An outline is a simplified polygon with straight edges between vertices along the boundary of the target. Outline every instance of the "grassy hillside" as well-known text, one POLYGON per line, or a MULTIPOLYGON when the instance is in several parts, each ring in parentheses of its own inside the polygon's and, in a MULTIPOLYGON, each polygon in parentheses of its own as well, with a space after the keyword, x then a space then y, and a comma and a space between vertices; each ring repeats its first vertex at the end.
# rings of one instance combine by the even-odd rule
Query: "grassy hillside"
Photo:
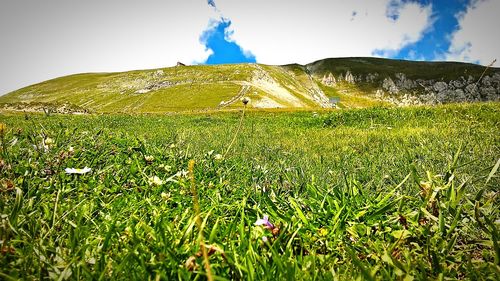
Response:
POLYGON ((456 78, 460 87, 453 86, 453 90, 461 88, 458 97, 454 97, 455 92, 444 92, 436 99, 419 99, 418 103, 435 103, 465 101, 500 100, 500 72, 496 69, 489 69, 488 76, 497 73, 498 77, 477 89, 467 89, 468 84, 477 81, 485 67, 470 64, 430 62, 414 62, 372 58, 341 58, 322 60, 304 66, 296 64, 281 66, 272 66, 256 64, 241 64, 206 66, 181 66, 152 70, 133 71, 120 73, 97 73, 72 75, 51 80, 24 88, 0 97, 0 108, 15 110, 38 111, 45 109, 52 109, 61 112, 85 112, 160 113, 182 111, 201 111, 237 108, 242 106, 237 100, 244 96, 252 99, 251 107, 262 108, 314 109, 333 107, 328 98, 340 99, 336 106, 349 108, 399 104, 398 100, 391 99, 406 94, 413 96, 433 95, 434 83, 438 81, 450 81, 456 78), (332 85, 324 82, 327 75, 336 77, 337 81, 332 85), (392 88, 387 88, 386 78, 396 82, 392 88), (405 88, 410 78, 412 88, 405 88), (352 81, 345 79, 348 74, 352 76, 352 81), (464 93, 469 96, 463 98, 464 93))
MULTIPOLYGON (((223 101, 229 101, 239 94, 246 85, 244 96, 250 97, 254 101, 252 105, 259 107, 260 100, 269 101, 269 106, 262 107, 313 108, 320 106, 307 94, 306 86, 296 81, 290 74, 279 67, 248 64, 239 65, 195 66, 174 67, 155 70, 135 71, 121 73, 89 74, 74 75, 55 79, 21 89, 0 98, 0 103, 9 104, 70 104, 80 108, 85 108, 95 112, 162 112, 192 110, 216 110, 223 101)), ((241 107, 241 102, 236 102, 224 106, 224 108, 241 107)))
MULTIPOLYGON (((370 73, 379 73, 381 78, 394 76, 398 73, 404 73, 409 79, 440 80, 448 81, 460 78, 462 75, 466 77, 470 75, 478 78, 486 68, 476 64, 453 62, 432 62, 418 61, 392 60, 381 58, 359 57, 353 58, 332 58, 317 61, 307 65, 312 74, 320 76, 330 73, 337 74, 344 74, 348 71, 357 74, 366 75, 370 73)), ((492 68, 489 72, 500 72, 499 68, 492 68)))
POLYGON ((327 112, 248 112, 242 120, 238 112, 194 114, 156 115, 0 115, 0 280, 26 279, 201 280, 206 275, 199 241, 207 246, 211 273, 219 280, 350 280, 357 279, 376 280, 498 280, 500 259, 498 175, 500 103, 482 103, 431 107, 381 108, 327 112), (66 174, 64 168, 82 168, 86 166, 92 170, 84 174, 66 174), (199 199, 200 213, 194 210, 192 183, 199 199), (255 224, 268 215, 268 227, 255 224), (188 163, 194 159, 194 169, 191 174, 188 163), (202 224, 196 223, 198 214, 202 224))

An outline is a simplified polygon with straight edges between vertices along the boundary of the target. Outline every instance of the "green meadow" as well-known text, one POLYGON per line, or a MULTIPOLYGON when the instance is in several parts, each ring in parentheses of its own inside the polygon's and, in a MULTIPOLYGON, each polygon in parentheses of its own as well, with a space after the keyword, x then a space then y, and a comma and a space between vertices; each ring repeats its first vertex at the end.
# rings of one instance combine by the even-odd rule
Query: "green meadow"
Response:
POLYGON ((291 280, 498 280, 500 275, 499 231, 500 227, 499 189, 500 141, 500 103, 476 103, 427 107, 354 109, 323 111, 269 111, 239 110, 193 114, 147 115, 56 115, 3 113, 0 117, 0 280, 291 280))

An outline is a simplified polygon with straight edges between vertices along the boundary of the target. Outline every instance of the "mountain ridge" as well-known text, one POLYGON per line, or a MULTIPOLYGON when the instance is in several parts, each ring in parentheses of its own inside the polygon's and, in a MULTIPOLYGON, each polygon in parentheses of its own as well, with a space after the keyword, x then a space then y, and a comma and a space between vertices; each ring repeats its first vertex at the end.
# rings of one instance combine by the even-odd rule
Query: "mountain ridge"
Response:
POLYGON ((500 101, 500 69, 465 63, 449 62, 421 62, 362 57, 346 58, 330 58, 316 61, 305 65, 291 64, 278 66, 259 64, 236 64, 177 66, 158 69, 103 73, 83 73, 60 77, 19 89, 0 97, 0 107, 9 110, 41 111, 47 109, 63 113, 81 113, 90 112, 159 113, 177 111, 235 109, 242 106, 237 100, 245 96, 252 99, 251 108, 277 108, 308 109, 342 107, 366 107, 391 104, 396 105, 437 104, 455 102, 500 101))

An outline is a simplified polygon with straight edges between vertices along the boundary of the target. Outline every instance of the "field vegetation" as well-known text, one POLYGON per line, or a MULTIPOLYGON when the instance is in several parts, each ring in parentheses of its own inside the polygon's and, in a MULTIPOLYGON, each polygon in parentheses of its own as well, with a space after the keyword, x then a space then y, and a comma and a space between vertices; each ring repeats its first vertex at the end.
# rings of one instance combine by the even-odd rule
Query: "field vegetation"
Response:
POLYGON ((379 107, 336 111, 252 111, 210 112, 202 114, 140 115, 55 115, 7 113, 0 115, 0 280, 28 279, 197 280, 209 279, 220 280, 353 280, 402 280, 453 279, 498 280, 500 273, 499 219, 500 103, 479 103, 428 107, 394 108, 379 107))

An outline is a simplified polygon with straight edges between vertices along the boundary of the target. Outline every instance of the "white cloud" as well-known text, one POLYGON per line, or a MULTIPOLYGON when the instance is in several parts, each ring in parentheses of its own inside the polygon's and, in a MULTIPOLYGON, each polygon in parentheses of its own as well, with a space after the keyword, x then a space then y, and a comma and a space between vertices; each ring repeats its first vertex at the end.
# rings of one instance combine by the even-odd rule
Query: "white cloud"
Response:
POLYGON ((475 1, 468 7, 467 11, 458 16, 460 29, 452 35, 451 45, 446 59, 457 61, 479 62, 484 65, 491 63, 493 59, 500 59, 500 38, 498 35, 498 26, 500 26, 500 0, 490 0, 488 1, 475 1))
POLYGON ((34 83, 56 77, 80 72, 115 71, 163 67, 173 65, 178 61, 189 63, 206 60, 210 52, 199 41, 199 37, 215 13, 205 0, 146 0, 142 1, 130 0, 94 0, 78 1, 56 0, 16 0, 2 2, 0 12, 0 94, 34 83))
POLYGON ((306 1, 292 0, 287 1, 273 0, 216 0, 217 7, 223 15, 231 20, 234 32, 230 38, 235 41, 243 48, 252 52, 256 57, 258 62, 272 64, 282 64, 294 62, 307 63, 328 57, 359 56, 372 56, 377 49, 382 54, 390 54, 395 52, 408 44, 418 41, 431 24, 432 6, 422 6, 416 3, 404 3, 400 0, 354 0, 350 1, 338 0, 325 1, 321 0, 310 0, 306 1))

